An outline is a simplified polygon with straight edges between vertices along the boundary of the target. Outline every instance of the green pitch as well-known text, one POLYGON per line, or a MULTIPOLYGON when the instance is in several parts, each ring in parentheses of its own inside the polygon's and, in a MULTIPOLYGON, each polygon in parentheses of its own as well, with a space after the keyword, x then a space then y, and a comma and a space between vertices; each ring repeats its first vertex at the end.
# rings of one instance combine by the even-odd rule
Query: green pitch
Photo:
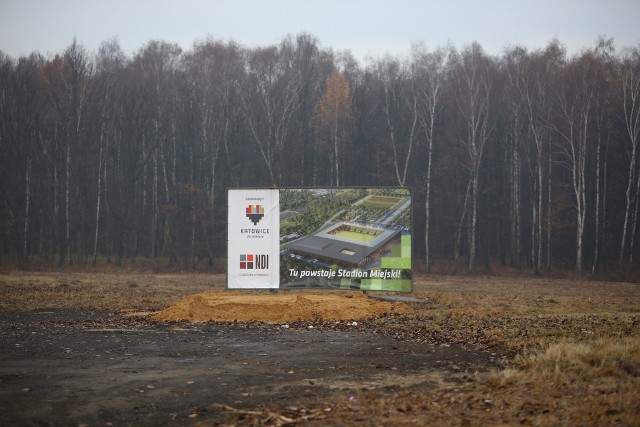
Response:
POLYGON ((371 241, 377 237, 376 235, 371 235, 365 234, 349 231, 342 230, 334 233, 333 234, 340 237, 367 242, 371 241))

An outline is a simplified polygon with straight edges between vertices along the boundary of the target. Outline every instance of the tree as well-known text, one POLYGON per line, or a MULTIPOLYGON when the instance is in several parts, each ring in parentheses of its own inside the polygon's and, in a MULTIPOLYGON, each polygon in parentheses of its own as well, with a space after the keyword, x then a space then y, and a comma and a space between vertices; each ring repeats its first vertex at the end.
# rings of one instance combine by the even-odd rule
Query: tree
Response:
POLYGON ((354 113, 351 106, 350 89, 348 80, 340 71, 334 71, 328 82, 323 96, 316 107, 313 122, 318 132, 319 138, 325 141, 329 141, 332 148, 333 170, 332 184, 340 186, 340 155, 341 147, 348 141, 352 131, 354 113))
POLYGON ((73 255, 77 256, 83 252, 81 248, 84 242, 83 227, 77 227, 76 224, 82 224, 86 214, 80 201, 81 194, 80 187, 85 181, 85 177, 80 174, 85 170, 80 163, 87 157, 83 154, 90 148, 81 138, 89 96, 90 82, 93 77, 93 65, 85 49, 74 39, 73 43, 66 49, 62 57, 57 57, 47 65, 43 75, 45 81, 48 100, 55 115, 53 119, 56 127, 60 128, 60 133, 56 133, 56 138, 62 137, 63 162, 61 174, 63 178, 60 183, 63 195, 62 214, 63 232, 59 233, 60 247, 58 266, 62 266, 68 257, 69 264, 73 264, 73 255))
POLYGON ((94 100, 101 112, 99 122, 100 135, 99 146, 99 156, 97 176, 96 208, 93 253, 93 265, 96 266, 97 262, 100 232, 100 218, 104 216, 105 228, 105 246, 109 248, 109 221, 108 184, 109 180, 107 162, 109 155, 110 147, 117 144, 118 114, 116 100, 118 96, 118 83, 122 77, 122 73, 127 63, 126 56, 115 39, 104 43, 100 46, 96 59, 96 96, 94 100))
MULTIPOLYGON (((210 235, 215 224, 216 204, 216 179, 218 178, 219 158, 225 154, 229 165, 229 142, 232 129, 236 124, 239 115, 236 103, 238 83, 241 77, 242 64, 239 60, 238 47, 233 44, 226 45, 211 38, 194 45, 193 51, 186 56, 187 74, 190 84, 184 86, 184 98, 190 105, 196 131, 192 148, 203 155, 194 157, 192 169, 200 171, 200 183, 191 178, 190 185, 200 188, 204 187, 208 196, 208 218, 201 217, 199 224, 194 223, 191 230, 192 240, 192 253, 195 246, 195 228, 202 228, 205 232, 203 238, 207 247, 209 265, 213 266, 215 255, 210 235)), ((191 264, 195 262, 192 255, 191 264)))
POLYGON ((492 66, 491 61, 484 53, 479 45, 474 43, 455 56, 455 100, 458 110, 458 117, 461 123, 462 133, 457 135, 460 141, 466 149, 468 157, 469 182, 465 199, 465 209, 462 216, 464 219, 467 203, 469 208, 469 252, 468 267, 470 271, 475 271, 476 251, 477 218, 481 165, 485 147, 493 127, 489 120, 492 83, 490 73, 492 66))
POLYGON ((224 249, 225 189, 230 186, 252 186, 261 182, 271 184, 405 185, 414 187, 414 236, 419 236, 415 254, 424 258, 427 271, 435 259, 464 259, 472 271, 479 258, 488 270, 493 257, 530 264, 534 273, 575 262, 577 271, 588 265, 594 272, 615 262, 619 268, 638 269, 640 210, 640 55, 637 48, 616 51, 611 40, 601 38, 595 47, 567 60, 564 48, 556 39, 539 51, 511 48, 498 57, 488 57, 476 43, 458 52, 445 48, 430 50, 417 44, 406 58, 387 56, 361 67, 351 54, 321 47, 312 35, 287 36, 278 45, 247 48, 209 38, 198 42, 184 52, 175 44, 153 40, 129 57, 114 40, 105 42, 96 53, 87 51, 76 41, 57 55, 45 58, 36 53, 14 59, 0 53, 0 260, 23 268, 37 256, 48 264, 99 264, 102 255, 118 264, 128 257, 134 267, 138 256, 167 257, 169 264, 196 269, 204 259, 211 265, 224 249))
MULTIPOLYGON (((618 88, 617 92, 618 102, 621 107, 628 144, 628 156, 629 160, 625 198, 624 223, 622 229, 622 235, 620 243, 619 264, 623 263, 629 233, 630 217, 631 210, 634 203, 637 211, 638 201, 638 190, 634 196, 634 187, 640 188, 640 171, 638 157, 638 142, 640 138, 640 49, 635 48, 625 51, 616 69, 618 88)), ((631 235, 630 241, 633 242, 635 236, 631 235)), ((630 258, 633 250, 629 250, 630 258)))
MULTIPOLYGON (((543 205, 545 189, 544 182, 545 171, 550 181, 551 165, 547 160, 551 151, 550 143, 549 126, 552 110, 550 91, 550 82, 554 81, 559 72, 557 64, 562 60, 563 48, 554 40, 544 51, 539 51, 529 55, 522 55, 514 67, 508 69, 510 92, 514 98, 511 105, 517 105, 522 119, 523 128, 517 127, 513 130, 529 140, 523 146, 527 151, 527 159, 531 173, 532 212, 531 231, 531 262, 534 274, 539 274, 542 268, 543 218, 543 205)), ((520 178, 512 175, 512 187, 520 178)), ((519 190, 514 190, 515 195, 519 198, 519 190)), ((515 250, 516 256, 519 256, 519 250, 515 250)), ((520 242, 516 242, 518 249, 520 242)), ((520 165, 514 165, 517 169, 520 165)), ((518 229, 520 223, 518 218, 518 229)))
POLYGON ((412 88, 410 70, 392 58, 387 58, 378 64, 378 74, 382 87, 382 108, 392 150, 392 156, 395 174, 398 185, 405 186, 411 157, 418 132, 418 94, 412 88))
POLYGON ((596 157, 595 161, 596 167, 596 197, 594 209, 595 226, 593 254, 592 271, 597 273, 600 262, 600 247, 604 242, 606 218, 607 182, 608 151, 611 128, 612 115, 611 100, 608 94, 612 89, 611 84, 614 79, 612 73, 615 68, 612 64, 615 62, 614 55, 613 39, 606 39, 601 36, 598 41, 595 51, 598 69, 597 88, 594 106, 596 129, 596 157), (604 165, 602 159, 603 139, 606 143, 604 159, 604 165))
POLYGON ((425 137, 427 148, 427 164, 425 174, 425 268, 428 273, 431 268, 430 245, 430 227, 432 170, 435 135, 435 127, 441 108, 442 89, 448 72, 448 59, 449 53, 448 49, 441 48, 429 53, 422 46, 415 46, 412 53, 413 59, 413 68, 415 90, 418 96, 416 105, 417 117, 425 137))
MULTIPOLYGON (((522 221, 521 217, 522 209, 522 158, 527 149, 524 139, 526 134, 527 112, 527 103, 521 92, 521 84, 527 82, 525 69, 528 55, 525 49, 515 48, 505 53, 505 57, 503 62, 506 73, 506 87, 504 99, 508 116, 508 131, 505 137, 507 149, 505 154, 506 167, 508 175, 509 195, 509 212, 511 237, 510 241, 511 251, 511 266, 521 269, 522 237, 522 221)), ((535 226, 539 224, 535 219, 532 223, 532 259, 535 271, 537 274, 537 265, 534 254, 535 240, 535 226)), ((534 219, 536 211, 534 207, 534 219)))
MULTIPOLYGON (((118 198, 113 213, 116 231, 116 264, 120 263, 125 253, 134 267, 139 251, 147 252, 149 245, 153 256, 158 250, 159 235, 168 232, 160 227, 160 215, 161 202, 168 204, 177 202, 170 196, 181 177, 178 170, 178 159, 183 148, 188 149, 189 145, 177 141, 178 124, 182 113, 178 88, 178 84, 182 79, 180 64, 183 52, 177 45, 161 41, 151 41, 138 52, 127 69, 123 79, 128 95, 123 97, 121 106, 120 143, 116 149, 115 166, 119 178, 111 195, 118 198), (164 182, 164 198, 159 192, 160 171, 164 182), (149 182, 151 182, 151 209, 149 209, 149 182)), ((170 226, 165 220, 164 227, 170 226)), ((188 238, 185 232, 182 237, 188 238)))
POLYGON ((271 186, 275 185, 281 176, 280 167, 292 118, 299 106, 299 99, 300 83, 291 62, 292 48, 290 41, 286 40, 278 47, 259 48, 249 54, 246 80, 239 85, 242 102, 244 106, 250 134, 257 147, 267 169, 271 186))
POLYGON ((17 265, 21 268, 27 267, 30 250, 29 240, 33 211, 32 205, 37 183, 37 165, 40 155, 39 135, 41 131, 39 73, 44 61, 39 55, 33 54, 16 62, 0 54, 0 110, 3 116, 0 132, 0 157, 4 166, 0 168, 0 194, 9 213, 8 217, 1 220, 8 232, 0 234, 5 241, 12 244, 17 265))
POLYGON ((593 116, 593 104, 597 93, 596 62, 592 52, 587 51, 578 57, 573 59, 567 66, 555 94, 558 116, 552 127, 559 136, 562 142, 560 147, 563 158, 562 164, 571 172, 571 185, 575 202, 574 206, 576 215, 576 247, 575 266, 578 273, 583 271, 583 248, 585 224, 587 208, 586 200, 587 188, 587 163, 590 147, 590 127, 593 116))

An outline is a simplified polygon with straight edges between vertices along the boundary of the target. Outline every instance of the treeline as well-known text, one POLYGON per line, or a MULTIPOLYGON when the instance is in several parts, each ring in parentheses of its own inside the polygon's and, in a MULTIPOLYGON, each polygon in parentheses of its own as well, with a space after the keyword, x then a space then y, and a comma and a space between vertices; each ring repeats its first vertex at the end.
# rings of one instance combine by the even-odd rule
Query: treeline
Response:
POLYGON ((446 262, 451 270, 485 270, 498 263, 540 273, 552 268, 620 271, 639 269, 640 160, 637 147, 640 131, 640 56, 637 48, 617 51, 611 40, 603 40, 571 57, 559 41, 552 41, 543 49, 507 48, 500 57, 489 56, 475 43, 461 49, 414 46, 409 56, 377 58, 362 66, 348 53, 322 48, 312 35, 286 36, 279 45, 250 48, 213 39, 198 41, 186 52, 173 43, 151 41, 130 57, 113 41, 104 42, 97 52, 89 52, 75 41, 64 52, 48 58, 37 53, 14 59, 0 52, 0 262, 28 268, 31 262, 53 266, 95 264, 97 260, 134 265, 140 257, 165 259, 168 265, 202 269, 223 257, 226 249, 226 189, 235 187, 378 186, 412 186, 414 251, 429 270, 434 262, 446 262))

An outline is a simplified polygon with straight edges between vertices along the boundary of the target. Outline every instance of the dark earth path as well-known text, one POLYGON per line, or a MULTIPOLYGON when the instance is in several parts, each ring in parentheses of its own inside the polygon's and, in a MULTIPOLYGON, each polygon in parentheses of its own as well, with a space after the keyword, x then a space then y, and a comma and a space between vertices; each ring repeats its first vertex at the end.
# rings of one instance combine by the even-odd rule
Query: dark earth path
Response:
POLYGON ((390 392, 403 388, 436 388, 444 382, 461 382, 496 364, 489 353, 466 351, 456 346, 440 346, 395 340, 366 328, 366 324, 336 324, 336 328, 310 324, 285 326, 278 325, 160 324, 110 313, 71 309, 0 313, 0 425, 186 425, 202 422, 211 424, 224 423, 229 416, 219 405, 227 405, 237 408, 253 408, 262 404, 297 405, 331 399, 338 392, 376 389, 390 392))

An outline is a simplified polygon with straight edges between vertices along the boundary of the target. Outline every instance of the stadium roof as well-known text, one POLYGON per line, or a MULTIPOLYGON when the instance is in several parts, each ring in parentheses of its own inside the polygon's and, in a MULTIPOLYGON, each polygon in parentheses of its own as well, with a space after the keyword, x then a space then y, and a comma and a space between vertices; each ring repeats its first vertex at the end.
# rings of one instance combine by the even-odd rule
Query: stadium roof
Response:
MULTIPOLYGON (((313 235, 304 237, 290 244, 289 249, 293 251, 303 252, 309 254, 320 257, 333 259, 337 261, 355 265, 374 252, 400 233, 400 230, 388 229, 378 229, 382 232, 372 240, 367 242, 335 235, 329 233, 346 223, 340 222, 313 235)), ((348 224, 356 227, 365 228, 371 228, 363 225, 355 224, 348 224)))

